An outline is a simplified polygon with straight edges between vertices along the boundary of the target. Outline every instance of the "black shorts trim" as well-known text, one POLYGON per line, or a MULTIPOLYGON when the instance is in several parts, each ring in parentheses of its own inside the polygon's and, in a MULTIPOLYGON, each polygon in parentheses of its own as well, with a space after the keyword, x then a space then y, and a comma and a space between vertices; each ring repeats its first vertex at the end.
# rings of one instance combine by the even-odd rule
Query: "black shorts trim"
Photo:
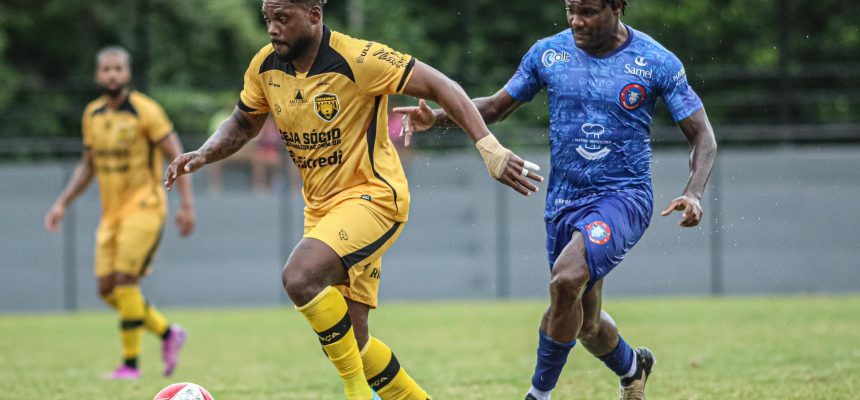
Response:
POLYGON ((345 269, 348 269, 356 265, 370 256, 382 247, 397 231, 400 228, 401 222, 395 222, 393 226, 381 237, 372 243, 365 247, 345 256, 341 257, 341 262, 345 269))
POLYGON ((151 267, 152 262, 155 254, 160 244, 163 234, 163 227, 159 231, 158 237, 152 247, 148 251, 141 268, 138 276, 144 276, 148 272, 151 267))

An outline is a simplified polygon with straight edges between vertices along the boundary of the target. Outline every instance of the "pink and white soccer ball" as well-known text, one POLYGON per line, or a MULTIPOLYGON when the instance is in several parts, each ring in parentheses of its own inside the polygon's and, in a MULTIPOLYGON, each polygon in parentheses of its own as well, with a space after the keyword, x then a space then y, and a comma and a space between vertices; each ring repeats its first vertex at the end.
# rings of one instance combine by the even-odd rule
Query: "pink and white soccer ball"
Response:
POLYGON ((156 394, 153 400, 214 400, 214 397, 204 388, 197 384, 186 382, 170 384, 169 385, 156 394))

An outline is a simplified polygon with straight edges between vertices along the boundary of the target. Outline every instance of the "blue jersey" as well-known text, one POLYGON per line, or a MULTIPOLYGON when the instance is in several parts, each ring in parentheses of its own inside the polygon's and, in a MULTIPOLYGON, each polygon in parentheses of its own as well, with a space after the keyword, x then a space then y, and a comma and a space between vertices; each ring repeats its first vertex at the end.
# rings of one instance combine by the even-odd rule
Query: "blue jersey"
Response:
POLYGON ((646 200, 649 207, 653 204, 650 171, 651 156, 650 131, 657 98, 662 97, 675 121, 683 120, 702 108, 702 102, 688 84, 683 66, 678 58, 648 35, 628 27, 628 40, 616 50, 601 57, 590 55, 576 47, 570 28, 537 42, 523 58, 516 73, 504 87, 515 100, 529 102, 543 87, 547 88, 549 100, 551 166, 545 218, 550 219, 565 209, 586 205, 602 193, 624 191, 646 200))

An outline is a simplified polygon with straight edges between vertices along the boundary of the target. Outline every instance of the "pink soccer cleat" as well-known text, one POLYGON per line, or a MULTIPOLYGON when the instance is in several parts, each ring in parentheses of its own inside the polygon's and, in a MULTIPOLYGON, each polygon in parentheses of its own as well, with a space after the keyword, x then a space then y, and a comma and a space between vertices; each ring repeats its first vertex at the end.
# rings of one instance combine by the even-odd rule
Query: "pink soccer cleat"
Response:
POLYGON ((164 376, 171 376, 175 369, 178 363, 180 353, 187 338, 187 333, 180 325, 172 324, 169 329, 170 333, 167 338, 162 342, 162 356, 164 364, 164 376))
POLYGON ((105 377, 112 380, 135 380, 140 379, 141 375, 140 371, 136 368, 133 368, 126 365, 120 365, 114 372, 105 377))

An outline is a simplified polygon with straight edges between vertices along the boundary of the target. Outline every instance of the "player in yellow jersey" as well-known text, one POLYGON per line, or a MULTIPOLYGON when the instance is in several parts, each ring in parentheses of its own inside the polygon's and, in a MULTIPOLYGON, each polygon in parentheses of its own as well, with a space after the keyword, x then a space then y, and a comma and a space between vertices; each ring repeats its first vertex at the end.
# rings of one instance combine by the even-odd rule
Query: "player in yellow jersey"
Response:
MULTIPOLYGON (((138 281, 149 273, 160 239, 167 212, 166 194, 160 180, 163 163, 162 154, 171 159, 182 153, 182 147, 170 121, 157 103, 139 92, 130 89, 130 56, 122 47, 106 47, 97 54, 96 81, 104 94, 86 107, 82 120, 84 152, 71 178, 45 217, 44 226, 50 232, 58 231, 66 209, 86 188, 94 176, 98 179, 103 214, 96 233, 95 269, 100 297, 119 313, 124 363, 108 377, 115 379, 139 379, 138 359, 141 349, 141 339, 144 329, 162 338, 162 352, 165 376, 171 375, 177 364, 180 351, 185 341, 186 333, 180 326, 171 323, 151 304, 144 299, 138 281)), ((184 237, 192 232, 195 220, 190 178, 186 176, 179 181, 181 207, 175 219, 180 233, 184 237)))
POLYGON ((530 180, 541 181, 541 177, 525 166, 538 167, 524 161, 500 145, 490 133, 470 99, 458 85, 429 66, 376 42, 355 39, 328 29, 323 23, 323 0, 263 0, 262 10, 271 40, 253 58, 244 76, 244 87, 235 111, 200 149, 180 156, 167 169, 164 180, 169 189, 175 179, 231 155, 257 134, 268 113, 273 115, 292 159, 302 172, 305 207, 304 238, 296 245, 283 270, 282 281, 289 296, 317 334, 322 347, 343 380, 345 397, 349 400, 425 400, 431 397, 407 374, 389 348, 381 341, 369 335, 367 321, 369 310, 376 307, 382 255, 400 235, 408 214, 410 197, 404 172, 387 132, 387 95, 401 93, 437 101, 476 143, 493 177, 525 195, 538 190, 530 180))

